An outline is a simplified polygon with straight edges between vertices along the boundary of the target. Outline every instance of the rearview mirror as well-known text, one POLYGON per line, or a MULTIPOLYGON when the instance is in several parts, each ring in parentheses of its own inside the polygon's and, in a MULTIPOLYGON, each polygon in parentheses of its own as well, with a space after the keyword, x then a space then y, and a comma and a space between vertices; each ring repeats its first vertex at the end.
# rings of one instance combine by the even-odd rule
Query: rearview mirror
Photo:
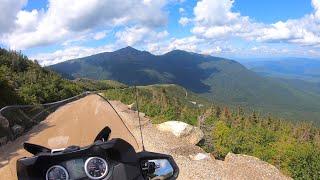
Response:
POLYGON ((94 142, 99 141, 105 142, 108 141, 109 138, 111 133, 111 129, 107 126, 103 128, 96 137, 94 141, 94 142))
POLYGON ((173 180, 177 178, 179 173, 179 171, 178 167, 172 157, 168 155, 144 151, 137 154, 140 161, 142 171, 145 178, 149 180, 173 180))
POLYGON ((166 159, 155 159, 153 160, 146 160, 146 161, 142 163, 142 169, 147 179, 156 180, 163 180, 168 179, 173 176, 174 172, 174 170, 172 166, 168 160, 166 159))

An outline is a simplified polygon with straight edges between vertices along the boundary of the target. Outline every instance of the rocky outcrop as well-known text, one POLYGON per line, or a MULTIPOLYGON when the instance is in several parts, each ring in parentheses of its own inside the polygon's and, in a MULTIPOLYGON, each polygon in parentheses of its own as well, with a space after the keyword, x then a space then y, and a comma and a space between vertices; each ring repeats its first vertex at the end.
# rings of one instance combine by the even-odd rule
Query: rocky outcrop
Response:
POLYGON ((236 177, 239 179, 257 179, 255 178, 262 179, 292 179, 284 175, 274 166, 270 164, 255 157, 241 154, 238 154, 228 153, 224 161, 224 165, 226 168, 226 173, 224 177, 228 179, 234 178, 236 177), (247 173, 242 173, 245 172, 247 173))
POLYGON ((135 103, 131 103, 133 104, 128 105, 128 109, 133 110, 137 109, 135 107, 135 103))
POLYGON ((9 139, 10 135, 9 137, 10 128, 9 125, 9 121, 7 119, 0 115, 0 146, 6 144, 9 139))
POLYGON ((0 116, 0 126, 5 129, 9 128, 9 121, 1 115, 0 116))
POLYGON ((162 123, 158 125, 158 129, 161 131, 165 131, 170 132, 177 137, 182 137, 190 134, 193 128, 194 127, 190 125, 183 122, 177 121, 168 121, 163 123, 162 123))
POLYGON ((13 133, 15 137, 21 136, 22 135, 24 131, 24 127, 20 125, 16 124, 10 129, 12 129, 12 133, 13 133))
POLYGON ((206 160, 211 159, 211 157, 209 153, 200 153, 193 155, 189 155, 190 159, 196 161, 202 160, 206 160))
POLYGON ((204 133, 199 129, 201 128, 193 127, 193 131, 186 137, 191 144, 195 145, 199 143, 204 137, 204 133))
POLYGON ((194 145, 197 144, 203 139, 204 135, 202 131, 198 128, 183 122, 177 121, 168 121, 158 125, 157 127, 160 131, 169 132, 176 136, 176 137, 185 139, 190 143, 194 145))
POLYGON ((2 136, 4 137, 0 137, 0 146, 6 144, 8 141, 8 137, 6 136, 2 136))

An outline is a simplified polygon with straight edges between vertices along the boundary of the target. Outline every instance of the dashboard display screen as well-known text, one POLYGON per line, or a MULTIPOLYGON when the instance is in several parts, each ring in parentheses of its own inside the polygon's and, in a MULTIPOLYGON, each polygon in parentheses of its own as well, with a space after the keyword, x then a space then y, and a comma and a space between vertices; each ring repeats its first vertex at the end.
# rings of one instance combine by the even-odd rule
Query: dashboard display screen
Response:
POLYGON ((86 177, 86 176, 84 168, 84 160, 82 159, 74 159, 66 162, 66 167, 69 173, 70 177, 70 179, 77 179, 81 178, 86 177))

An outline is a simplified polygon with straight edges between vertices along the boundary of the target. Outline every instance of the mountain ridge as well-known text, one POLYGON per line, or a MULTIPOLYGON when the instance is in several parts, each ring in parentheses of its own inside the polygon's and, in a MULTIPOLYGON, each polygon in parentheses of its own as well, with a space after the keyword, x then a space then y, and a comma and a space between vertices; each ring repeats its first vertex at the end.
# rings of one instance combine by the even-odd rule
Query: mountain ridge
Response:
POLYGON ((258 111, 275 113, 280 116, 293 118, 299 120, 304 119, 318 121, 320 114, 320 97, 316 95, 306 93, 300 89, 273 80, 259 75, 254 72, 249 70, 243 65, 233 60, 178 50, 171 51, 162 55, 154 55, 145 51, 140 51, 130 47, 126 47, 113 52, 108 52, 63 62, 49 67, 51 69, 67 77, 77 78, 104 79, 108 79, 118 81, 130 85, 143 85, 171 83, 179 85, 201 95, 206 98, 217 103, 235 106, 242 106, 249 107, 258 111))
POLYGON ((239 61, 243 64, 249 69, 263 76, 290 79, 298 79, 313 82, 320 82, 320 60, 316 59, 306 58, 280 58, 276 59, 265 59, 253 61, 239 61))

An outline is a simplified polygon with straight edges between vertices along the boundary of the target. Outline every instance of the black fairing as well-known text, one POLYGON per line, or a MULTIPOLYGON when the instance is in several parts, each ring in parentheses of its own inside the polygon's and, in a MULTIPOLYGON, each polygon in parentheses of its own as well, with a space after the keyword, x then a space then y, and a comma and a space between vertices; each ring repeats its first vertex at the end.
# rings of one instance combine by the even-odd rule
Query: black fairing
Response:
POLYGON ((125 141, 121 139, 112 139, 111 141, 105 142, 98 141, 91 145, 71 152, 44 153, 40 153, 33 157, 27 158, 22 158, 17 161, 17 174, 19 179, 44 179, 47 169, 52 166, 61 162, 73 159, 94 156, 98 156, 103 158, 107 158, 115 162, 112 170, 112 176, 108 176, 105 178, 112 179, 143 179, 141 172, 139 161, 136 153, 134 149, 130 144, 125 141))
MULTIPOLYGON (((118 138, 107 141, 108 142, 97 141, 91 145, 82 148, 78 147, 72 147, 62 151, 53 153, 49 152, 41 152, 32 157, 26 158, 22 158, 17 161, 17 171, 18 179, 29 179, 33 180, 44 179, 46 172, 51 166, 59 164, 75 159, 83 158, 85 159, 90 157, 97 156, 108 160, 108 164, 110 165, 109 174, 103 179, 114 180, 141 180, 146 179, 142 171, 141 162, 145 160, 166 159, 170 162, 174 170, 174 175, 168 179, 173 180, 177 178, 179 173, 179 169, 172 157, 173 156, 145 151, 136 153, 133 147, 127 142, 118 138)), ((83 177, 82 179, 87 179, 87 177, 83 177)))
POLYGON ((44 153, 47 152, 47 153, 51 152, 51 149, 49 149, 45 147, 39 145, 28 143, 24 143, 24 145, 23 145, 25 150, 26 150, 32 154, 35 155, 40 153, 44 153))

